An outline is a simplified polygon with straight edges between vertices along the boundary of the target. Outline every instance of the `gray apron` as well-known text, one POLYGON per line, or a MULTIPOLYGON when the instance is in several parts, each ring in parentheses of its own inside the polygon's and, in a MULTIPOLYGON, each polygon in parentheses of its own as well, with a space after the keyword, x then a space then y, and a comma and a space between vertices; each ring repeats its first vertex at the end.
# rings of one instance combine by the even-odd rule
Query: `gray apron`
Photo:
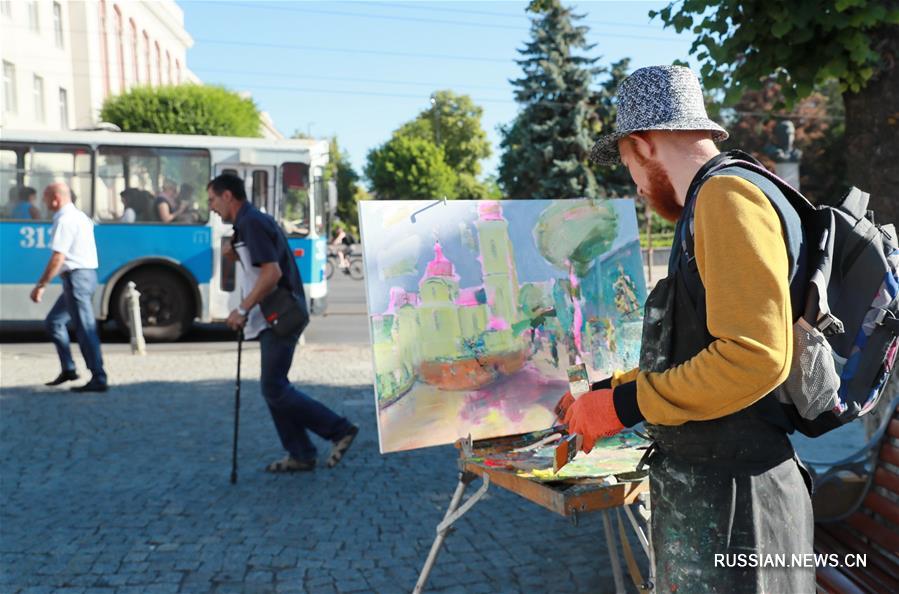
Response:
MULTIPOLYGON (((707 593, 738 594, 747 593, 798 594, 815 592, 814 567, 793 566, 794 561, 813 552, 813 517, 810 499, 811 479, 796 456, 787 435, 791 426, 775 397, 770 394, 748 408, 719 419, 666 427, 646 423, 646 430, 654 443, 647 457, 650 473, 652 538, 656 564, 656 592, 695 594, 707 593)), ((667 278, 659 282, 646 301, 640 369, 661 372, 689 360, 713 341, 705 322, 705 296, 694 262, 687 262, 674 248, 667 278)))

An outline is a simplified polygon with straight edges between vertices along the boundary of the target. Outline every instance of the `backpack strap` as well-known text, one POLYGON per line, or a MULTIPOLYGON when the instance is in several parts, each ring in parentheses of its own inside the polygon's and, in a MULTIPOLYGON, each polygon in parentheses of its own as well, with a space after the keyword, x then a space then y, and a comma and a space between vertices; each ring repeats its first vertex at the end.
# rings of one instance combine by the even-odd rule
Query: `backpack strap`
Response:
MULTIPOLYGON (((726 175, 739 177, 753 184, 768 198, 778 215, 785 232, 786 245, 788 254, 790 292, 794 319, 803 315, 806 309, 807 249, 800 212, 816 210, 807 200, 787 183, 761 166, 755 159, 737 151, 733 151, 730 158, 724 159, 706 173, 692 196, 688 196, 685 215, 679 238, 684 262, 690 266, 695 258, 694 225, 696 196, 704 183, 713 176, 726 175)), ((818 293, 823 297, 825 310, 829 312, 826 303, 826 279, 822 279, 822 290, 818 293)))

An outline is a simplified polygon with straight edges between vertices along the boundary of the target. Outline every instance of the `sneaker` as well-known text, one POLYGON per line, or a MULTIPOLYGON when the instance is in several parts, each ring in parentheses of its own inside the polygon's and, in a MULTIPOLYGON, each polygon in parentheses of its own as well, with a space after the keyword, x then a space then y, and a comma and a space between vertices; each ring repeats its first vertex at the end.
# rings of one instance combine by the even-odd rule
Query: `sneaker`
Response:
POLYGON ((66 382, 75 380, 79 379, 78 373, 74 370, 67 370, 62 372, 53 380, 44 384, 47 386, 56 386, 66 382))
POLYGON ((288 455, 288 456, 280 460, 273 462, 266 466, 265 471, 272 473, 281 473, 300 472, 313 471, 316 466, 316 461, 314 458, 309 460, 301 460, 288 455))
POLYGON ((359 431, 359 427, 356 425, 351 425, 346 434, 342 437, 333 441, 333 445, 328 458, 327 464, 328 468, 332 468, 338 464, 355 439, 359 431))

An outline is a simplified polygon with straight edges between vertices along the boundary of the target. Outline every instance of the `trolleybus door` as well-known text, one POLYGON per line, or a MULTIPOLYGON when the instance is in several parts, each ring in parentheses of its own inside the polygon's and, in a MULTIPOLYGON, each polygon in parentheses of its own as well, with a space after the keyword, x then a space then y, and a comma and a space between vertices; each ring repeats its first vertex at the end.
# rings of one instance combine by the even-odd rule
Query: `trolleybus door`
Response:
MULTIPOLYGON (((222 222, 216 215, 216 222, 213 227, 214 278, 218 280, 210 288, 210 312, 213 320, 225 320, 229 313, 238 306, 241 298, 241 277, 240 268, 222 256, 223 245, 229 241, 233 231, 231 224, 222 222)), ((230 173, 236 175, 244 180, 247 196, 255 207, 269 214, 275 214, 275 188, 276 166, 256 166, 252 165, 219 163, 215 167, 215 175, 230 173)))

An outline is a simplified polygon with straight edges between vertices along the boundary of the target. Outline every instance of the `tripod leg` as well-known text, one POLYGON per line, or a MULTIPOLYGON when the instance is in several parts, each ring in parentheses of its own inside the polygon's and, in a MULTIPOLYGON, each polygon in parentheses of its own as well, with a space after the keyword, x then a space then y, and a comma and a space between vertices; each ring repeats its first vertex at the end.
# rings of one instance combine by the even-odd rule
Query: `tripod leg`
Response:
POLYGON ((460 506, 461 500, 467 487, 477 476, 466 472, 462 472, 448 508, 442 522, 438 527, 437 534, 433 543, 412 594, 421 594, 423 591, 437 557, 449 530, 449 527, 441 529, 441 525, 448 520, 449 520, 460 506))

